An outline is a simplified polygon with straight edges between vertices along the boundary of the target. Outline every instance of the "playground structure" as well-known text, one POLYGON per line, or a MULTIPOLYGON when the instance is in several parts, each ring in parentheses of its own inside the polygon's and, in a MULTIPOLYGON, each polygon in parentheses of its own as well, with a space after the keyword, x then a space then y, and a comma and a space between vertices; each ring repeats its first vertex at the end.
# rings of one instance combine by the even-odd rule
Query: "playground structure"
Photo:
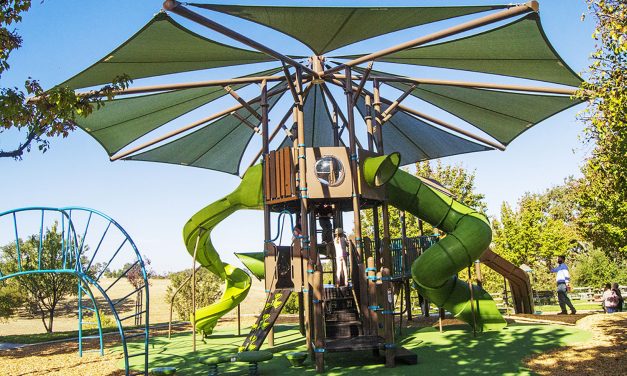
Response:
POLYGON ((318 372, 324 371, 324 353, 335 351, 383 350, 387 367, 399 362, 416 363, 416 355, 399 346, 394 336, 394 317, 404 314, 395 310, 395 297, 403 293, 406 308, 414 282, 424 297, 471 325, 474 331, 496 330, 506 325, 491 297, 479 286, 460 281, 456 275, 479 259, 510 280, 517 312, 533 312, 528 276, 490 251, 491 229, 485 216, 447 196, 431 184, 397 168, 402 165, 464 153, 503 149, 531 126, 579 102, 570 98, 581 80, 554 51, 541 27, 536 0, 524 4, 468 7, 271 7, 181 3, 167 0, 163 9, 206 27, 256 51, 226 45, 189 31, 162 11, 130 39, 95 64, 63 83, 72 88, 85 88, 106 83, 123 73, 137 79, 189 71, 255 63, 280 62, 279 66, 237 78, 174 84, 136 86, 120 91, 117 98, 77 123, 106 149, 111 159, 140 160, 200 167, 237 175, 244 170, 239 188, 192 216, 182 231, 186 248, 196 261, 226 282, 225 293, 216 304, 197 310, 191 318, 195 329, 209 336, 219 319, 245 299, 252 281, 244 270, 222 262, 211 241, 211 231, 237 209, 264 210, 264 253, 238 255, 256 276, 265 278, 267 303, 239 351, 259 350, 291 293, 299 294, 304 337, 318 372), (264 25, 299 40, 313 51, 313 56, 287 56, 194 11, 189 6, 219 12, 264 25), (529 79, 552 84, 540 86, 413 78, 372 69, 375 62, 417 65, 529 79), (357 55, 328 55, 334 50, 374 37, 429 23, 484 12, 488 14, 377 52, 357 55), (353 231, 348 254, 348 286, 324 286, 323 262, 335 252, 318 231, 344 227, 342 213, 353 213, 353 231), (441 239, 407 239, 390 239, 389 205, 432 224, 445 234, 441 239), (162 125, 228 95, 238 104, 150 140, 162 125), (302 231, 289 246, 276 246, 273 241, 272 213, 296 215, 302 231), (489 136, 485 137, 402 104, 410 96, 450 113, 489 136), (361 231, 361 211, 374 210, 374 240, 366 239, 361 231), (271 132, 270 113, 285 97, 290 105, 271 132), (483 32, 441 42, 446 38, 515 18, 519 18, 483 32), (253 141, 260 147, 249 164, 242 160, 253 141), (383 96, 396 90, 403 93, 392 101, 383 96), (341 91, 345 107, 338 104, 334 90, 341 91), (254 91, 250 100, 237 93, 254 91), (258 96, 252 83, 261 86, 258 96), (319 225, 322 215, 330 221, 319 225))
POLYGON ((85 341, 95 339, 99 342, 96 350, 103 356, 105 342, 101 318, 109 316, 114 319, 122 346, 126 373, 130 374, 129 359, 142 356, 144 360, 144 368, 148 368, 149 312, 149 287, 144 262, 132 239, 116 221, 101 212, 89 208, 75 207, 52 208, 48 207, 29 207, 0 212, 0 244, 13 246, 15 265, 4 265, 10 270, 0 271, 0 283, 11 278, 19 278, 28 275, 55 274, 69 274, 76 277, 77 295, 78 350, 81 357, 84 352, 93 350, 85 350, 85 341), (143 351, 129 353, 126 343, 143 339, 143 351), (118 283, 130 273, 136 273, 138 285, 118 283), (110 280, 104 277, 106 270, 119 269, 117 278, 110 280), (83 335, 85 327, 97 327, 97 335, 83 335), (115 298, 110 295, 114 287, 117 289, 115 298))

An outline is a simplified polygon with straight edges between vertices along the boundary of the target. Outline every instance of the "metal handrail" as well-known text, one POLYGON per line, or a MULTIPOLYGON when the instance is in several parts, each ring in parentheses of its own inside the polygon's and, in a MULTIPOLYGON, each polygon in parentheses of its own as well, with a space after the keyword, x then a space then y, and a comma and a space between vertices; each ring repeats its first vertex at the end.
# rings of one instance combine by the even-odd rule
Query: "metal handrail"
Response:
MULTIPOLYGON (((172 318, 173 312, 173 304, 174 300, 181 289, 192 279, 193 273, 190 273, 190 274, 186 280, 178 287, 172 296, 170 300, 169 318, 168 329, 168 339, 172 338, 171 337, 172 318)), ((199 265, 196 269, 196 272, 203 266, 199 265)))

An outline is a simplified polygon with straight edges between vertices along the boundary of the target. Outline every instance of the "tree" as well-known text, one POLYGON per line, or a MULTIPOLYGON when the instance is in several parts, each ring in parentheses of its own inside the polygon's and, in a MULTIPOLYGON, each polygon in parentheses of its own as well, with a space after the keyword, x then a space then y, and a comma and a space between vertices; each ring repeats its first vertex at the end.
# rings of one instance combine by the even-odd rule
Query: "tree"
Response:
MULTIPOLYGON (((77 294, 77 279, 73 274, 63 273, 39 273, 37 274, 25 274, 13 277, 22 289, 27 292, 28 302, 40 315, 43 325, 48 333, 52 332, 55 311, 59 302, 65 298, 77 294)), ((40 244, 39 234, 29 236, 26 240, 18 239, 21 270, 32 270, 45 269, 49 270, 62 269, 67 258, 63 251, 63 236, 58 230, 58 223, 56 222, 46 230, 40 244), (41 268, 39 264, 39 254, 41 250, 41 268)), ((4 275, 19 272, 17 247, 14 242, 0 248, 1 252, 4 275)))
MULTIPOLYGON (((65 87, 57 87, 44 91, 39 82, 30 78, 25 81, 24 89, 13 88, 0 88, 0 133, 13 129, 19 131, 24 140, 6 150, 0 148, 0 157, 10 157, 18 160, 35 145, 40 151, 44 152, 50 148, 50 138, 62 136, 67 137, 76 127, 74 122, 78 116, 87 116, 97 109, 104 105, 105 99, 111 100, 118 91, 127 88, 131 81, 127 75, 112 77, 112 83, 83 95, 76 95, 72 89, 65 87)), ((22 15, 31 8, 31 0, 8 0, 0 2, 0 78, 10 67, 8 61, 12 51, 18 49, 22 44, 22 39, 11 27, 22 20, 22 15)))
POLYGON ((577 233, 577 210, 571 199, 575 193, 576 181, 570 178, 562 185, 549 189, 541 194, 525 193, 519 201, 517 209, 513 209, 506 203, 502 203, 500 220, 492 220, 494 251, 517 266, 526 264, 534 270, 534 288, 539 289, 551 289, 553 284, 549 269, 553 267, 555 257, 559 255, 575 256, 583 251, 581 236, 577 233))
POLYGON ((576 285, 581 286, 587 286, 600 288, 606 283, 616 282, 622 285, 627 283, 627 265, 621 265, 611 260, 603 251, 596 249, 592 249, 591 251, 577 256, 572 265, 572 277, 576 285))
MULTIPOLYGON (((199 308, 210 305, 219 299, 222 293, 222 281, 216 276, 204 268, 200 268, 196 274, 197 281, 196 292, 196 306, 199 308)), ((177 294, 174 301, 174 308, 179 319, 184 320, 189 320, 192 312, 192 306, 191 279, 177 294)), ((183 271, 170 274, 170 284, 166 291, 165 302, 169 305, 173 295, 176 291, 191 275, 191 268, 183 271)))
POLYGON ((596 41, 596 51, 591 55, 592 63, 589 68, 589 76, 578 91, 578 96, 588 101, 588 108, 580 114, 580 118, 586 123, 585 140, 594 145, 594 149, 582 168, 585 178, 582 184, 578 200, 581 206, 580 226, 586 238, 590 240, 595 248, 602 250, 613 260, 627 259, 627 56, 627 3, 623 0, 587 0, 589 9, 597 24, 593 37, 596 41))
MULTIPOLYGON (((476 192, 475 179, 475 171, 468 171, 460 164, 452 166, 443 164, 439 160, 433 164, 428 161, 415 163, 416 171, 415 175, 436 181, 442 185, 452 193, 455 199, 482 212, 486 210, 487 206, 484 200, 484 195, 476 192)), ((401 228, 400 211, 390 206, 389 210, 391 238, 397 238, 401 237, 401 228)), ((418 218, 406 212, 405 218, 408 237, 420 236, 420 226, 418 218)), ((364 237, 373 237, 373 217, 372 210, 367 210, 362 217, 362 232, 364 237)), ((424 223, 422 225, 424 235, 428 235, 433 233, 433 229, 431 225, 424 223)), ((379 219, 381 224, 381 210, 379 210, 379 219)), ((381 237, 382 235, 382 225, 381 228, 381 237)))
POLYGON ((7 319, 14 315, 16 310, 25 303, 26 297, 23 291, 21 291, 18 284, 11 280, 7 280, 0 282, 0 321, 7 319))

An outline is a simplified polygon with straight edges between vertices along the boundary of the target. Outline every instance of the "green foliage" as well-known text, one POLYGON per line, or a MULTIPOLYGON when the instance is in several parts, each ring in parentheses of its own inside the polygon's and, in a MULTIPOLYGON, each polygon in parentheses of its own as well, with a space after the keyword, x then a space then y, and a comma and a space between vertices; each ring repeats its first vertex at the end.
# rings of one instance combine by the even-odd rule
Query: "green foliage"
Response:
POLYGON ((573 264, 572 271, 572 277, 576 285, 581 286, 587 286, 601 288, 606 283, 618 282, 621 286, 627 284, 627 263, 623 262, 619 263, 612 260, 603 252, 597 249, 593 249, 589 253, 578 255, 573 264))
POLYGON ((582 169, 585 179, 580 192, 579 202, 581 206, 580 226, 585 236, 599 249, 615 260, 627 260, 627 57, 627 3, 623 0, 587 0, 590 12, 597 24, 593 37, 596 41, 596 50, 591 57, 593 61, 589 68, 589 76, 578 92, 579 97, 588 100, 588 108, 579 116, 586 124, 585 135, 588 142, 594 145, 594 149, 582 169))
POLYGON ((25 303, 27 297, 25 294, 13 280, 6 280, 0 283, 0 321, 7 319, 14 315, 16 310, 25 303))
MULTIPOLYGON (((450 191, 457 200, 481 212, 486 211, 487 205, 484 200, 485 196, 476 192, 475 179, 475 171, 468 171, 460 164, 452 166, 442 164, 439 160, 433 164, 429 161, 423 162, 419 162, 415 165, 416 169, 415 175, 424 178, 434 180, 450 191)), ((419 223, 418 218, 406 212, 405 220, 408 237, 413 237, 421 235, 421 225, 423 235, 430 235, 434 233, 432 226, 427 223, 419 223)), ((390 230, 391 238, 397 238, 401 237, 401 218, 399 210, 389 206, 390 230)), ((373 238, 373 210, 368 210, 363 212, 362 219, 362 233, 364 237, 373 238)), ((379 223, 381 223, 381 217, 382 213, 379 209, 379 223)), ((381 237, 383 228, 380 224, 381 237)))
MULTIPOLYGON (((55 87, 45 92, 37 81, 30 78, 25 81, 24 89, 12 88, 0 88, 0 133, 11 129, 19 131, 24 135, 24 140, 8 150, 0 149, 0 157, 22 158, 24 152, 29 152, 34 143, 40 151, 44 152, 50 147, 49 138, 58 137, 67 137, 76 127, 74 123, 77 116, 87 116, 104 104, 106 100, 111 100, 118 90, 122 90, 128 87, 130 80, 128 76, 124 75, 112 78, 112 83, 84 95, 76 95, 72 89, 65 87, 55 87)), ((10 0, 0 2, 0 77, 9 69, 8 58, 12 52, 22 46, 22 39, 15 31, 8 29, 22 20, 22 15, 30 9, 31 1, 27 0, 10 0)))
MULTIPOLYGON (((66 297, 77 294, 77 281, 75 275, 64 273, 45 273, 41 274, 25 274, 13 278, 22 290, 27 292, 28 302, 34 313, 39 313, 43 324, 47 332, 52 332, 54 316, 58 303, 66 297)), ((64 257, 62 245, 63 241, 62 233, 58 229, 58 223, 55 222, 50 228, 46 229, 41 244, 41 269, 62 269, 64 264, 64 257)), ((39 234, 29 236, 26 240, 19 239, 20 261, 22 270, 39 270, 39 251, 40 243, 39 234)), ((10 274, 18 272, 18 255, 16 244, 12 242, 0 248, 0 254, 3 274, 10 274)))
MULTIPOLYGON (((180 320, 189 320, 192 312, 192 302, 191 279, 187 280, 191 275, 191 268, 183 271, 170 274, 170 284, 166 291, 165 303, 169 305, 173 295, 183 283, 187 283, 178 293, 174 300, 174 309, 177 315, 180 320)), ((200 268, 196 273, 196 304, 197 308, 205 307, 213 303, 219 299, 222 293, 222 286, 223 282, 216 276, 208 271, 204 268, 200 268)))
POLYGON ((493 246, 495 252, 517 266, 525 264, 533 269, 534 288, 540 290, 553 289, 554 282, 548 270, 554 266, 556 256, 560 255, 571 256, 583 251, 576 224, 576 209, 572 202, 572 198, 575 193, 576 180, 568 179, 564 185, 551 188, 541 194, 535 194, 527 193, 519 200, 517 208, 513 209, 506 203, 502 204, 500 220, 493 220, 493 246))

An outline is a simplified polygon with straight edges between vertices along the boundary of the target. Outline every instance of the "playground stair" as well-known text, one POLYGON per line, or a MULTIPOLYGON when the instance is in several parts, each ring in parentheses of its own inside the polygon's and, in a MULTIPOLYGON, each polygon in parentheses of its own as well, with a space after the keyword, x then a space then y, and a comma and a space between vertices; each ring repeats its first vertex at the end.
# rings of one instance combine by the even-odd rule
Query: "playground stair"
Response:
POLYGON ((330 339, 351 338, 363 335, 363 327, 356 306, 355 300, 349 287, 332 287, 330 288, 325 288, 325 316, 326 338, 330 339))
POLYGON ((287 301, 291 293, 291 289, 278 289, 270 292, 263 310, 259 316, 256 323, 252 325, 251 330, 240 349, 239 347, 239 352, 250 351, 256 351, 260 348, 287 301))

